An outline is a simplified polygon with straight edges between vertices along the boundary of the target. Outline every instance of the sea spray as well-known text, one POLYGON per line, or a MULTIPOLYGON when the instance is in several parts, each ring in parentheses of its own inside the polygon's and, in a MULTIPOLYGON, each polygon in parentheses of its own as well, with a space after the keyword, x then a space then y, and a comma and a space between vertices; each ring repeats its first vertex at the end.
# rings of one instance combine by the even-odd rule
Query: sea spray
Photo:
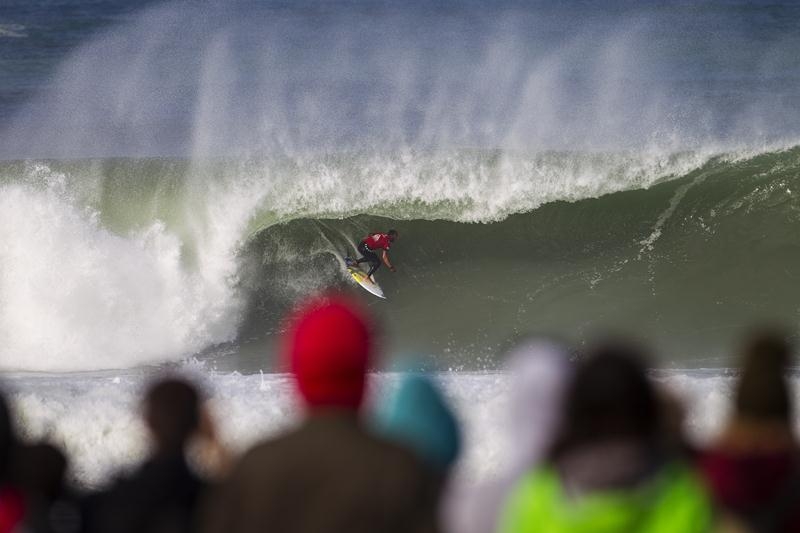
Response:
POLYGON ((237 228, 243 224, 237 210, 223 199, 212 209, 194 214, 203 230, 194 267, 187 267, 182 257, 183 242, 158 219, 119 235, 102 227, 98 212, 73 200, 66 176, 52 171, 46 165, 31 165, 23 180, 3 184, 0 196, 0 265, 0 334, 5 339, 0 350, 0 366, 5 369, 60 370, 118 368, 164 361, 194 353, 209 344, 234 339, 241 306, 240 296, 235 289, 237 228), (227 207, 224 216, 214 210, 227 207), (219 236, 232 231, 235 237, 219 236))
POLYGON ((759 20, 742 35, 737 13, 698 12, 688 7, 603 10, 583 5, 584 16, 576 18, 567 5, 523 9, 514 2, 499 2, 487 11, 458 1, 441 10, 422 2, 407 3, 402 10, 369 2, 313 8, 307 3, 206 2, 199 6, 178 2, 159 2, 84 40, 68 53, 43 85, 0 129, 0 155, 6 158, 50 157, 168 156, 190 158, 295 155, 357 150, 481 148, 525 151, 634 152, 730 151, 738 146, 796 138, 797 108, 784 76, 798 68, 793 39, 759 20), (714 34, 697 27, 698 20, 716 16, 714 34), (762 78, 745 86, 740 80, 741 72, 761 72, 762 78))

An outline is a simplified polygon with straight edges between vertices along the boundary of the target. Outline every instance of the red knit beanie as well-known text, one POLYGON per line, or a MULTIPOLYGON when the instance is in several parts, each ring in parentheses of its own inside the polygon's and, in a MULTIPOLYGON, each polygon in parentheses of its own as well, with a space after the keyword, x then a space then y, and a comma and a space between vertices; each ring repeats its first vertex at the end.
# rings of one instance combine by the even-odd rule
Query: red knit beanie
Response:
POLYGON ((290 370, 295 377, 299 391, 308 407, 341 407, 358 409, 363 398, 366 372, 372 352, 371 332, 365 319, 354 306, 340 298, 328 297, 314 300, 300 307, 291 320, 286 337, 285 351, 290 370))

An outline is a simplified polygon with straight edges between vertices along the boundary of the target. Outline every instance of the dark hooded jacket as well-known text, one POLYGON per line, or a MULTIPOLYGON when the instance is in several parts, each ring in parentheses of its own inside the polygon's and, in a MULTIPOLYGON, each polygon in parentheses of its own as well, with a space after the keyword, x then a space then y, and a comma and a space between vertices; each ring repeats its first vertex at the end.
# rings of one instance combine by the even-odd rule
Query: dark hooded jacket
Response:
POLYGON ((243 457, 225 486, 221 487, 216 501, 206 522, 206 533, 253 533, 257 532, 310 533, 340 532, 345 533, 409 533, 435 530, 435 510, 434 485, 427 469, 408 451, 368 433, 359 422, 353 410, 329 410, 314 413, 297 429, 285 435, 257 446, 243 457))
POLYGON ((87 519, 86 530, 90 533, 188 533, 195 530, 194 516, 196 507, 200 502, 204 485, 191 470, 180 453, 166 456, 157 456, 146 462, 130 476, 118 480, 107 490, 86 500, 87 519))

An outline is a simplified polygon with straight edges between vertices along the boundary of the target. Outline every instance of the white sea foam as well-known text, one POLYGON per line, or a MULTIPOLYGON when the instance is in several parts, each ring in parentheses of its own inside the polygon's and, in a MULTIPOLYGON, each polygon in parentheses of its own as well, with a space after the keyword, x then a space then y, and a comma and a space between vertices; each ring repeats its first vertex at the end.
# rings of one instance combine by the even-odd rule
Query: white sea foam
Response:
MULTIPOLYGON (((46 436, 65 448, 71 456, 73 477, 84 485, 99 486, 117 470, 133 466, 145 453, 145 433, 137 417, 139 395, 148 378, 140 372, 130 373, 79 374, 55 376, 19 376, 9 380, 20 428, 24 436, 29 439, 46 436)), ((299 412, 291 381, 286 375, 274 374, 261 375, 219 374, 192 366, 181 369, 205 386, 223 439, 233 452, 241 452, 257 440, 277 433, 295 423, 299 412)), ((464 430, 465 446, 457 471, 458 482, 471 484, 486 480, 502 470, 509 455, 509 415, 508 402, 509 378, 505 373, 440 373, 440 380, 464 430)), ((721 372, 711 375, 677 372, 656 379, 683 400, 687 408, 686 431, 693 441, 701 444, 714 435, 725 421, 732 397, 733 378, 724 376, 721 372)), ((397 374, 379 374, 372 380, 371 403, 378 401, 397 381, 397 374)))
POLYGON ((158 219, 125 235, 112 234, 100 224, 98 213, 73 200, 66 175, 53 172, 46 165, 30 165, 24 179, 0 185, 0 333, 0 368, 54 371, 127 367, 180 358, 211 344, 234 339, 242 302, 235 288, 237 268, 235 249, 251 203, 259 200, 252 187, 243 192, 234 188, 206 193, 216 199, 213 205, 203 205, 190 216, 197 251, 193 267, 187 264, 182 254, 185 243, 158 219))

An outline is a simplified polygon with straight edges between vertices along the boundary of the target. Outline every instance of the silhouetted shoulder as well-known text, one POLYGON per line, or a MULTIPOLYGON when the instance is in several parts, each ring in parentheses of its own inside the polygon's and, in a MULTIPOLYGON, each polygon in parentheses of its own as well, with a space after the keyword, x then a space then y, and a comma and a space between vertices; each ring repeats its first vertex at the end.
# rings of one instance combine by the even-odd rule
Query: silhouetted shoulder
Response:
POLYGON ((368 531, 432 531, 435 523, 435 503, 432 498, 433 480, 421 463, 408 451, 364 430, 354 416, 322 416, 314 416, 296 430, 257 445, 243 456, 222 493, 219 511, 221 515, 214 518, 215 531, 229 533, 236 531, 255 531, 269 527, 283 532, 368 531))

